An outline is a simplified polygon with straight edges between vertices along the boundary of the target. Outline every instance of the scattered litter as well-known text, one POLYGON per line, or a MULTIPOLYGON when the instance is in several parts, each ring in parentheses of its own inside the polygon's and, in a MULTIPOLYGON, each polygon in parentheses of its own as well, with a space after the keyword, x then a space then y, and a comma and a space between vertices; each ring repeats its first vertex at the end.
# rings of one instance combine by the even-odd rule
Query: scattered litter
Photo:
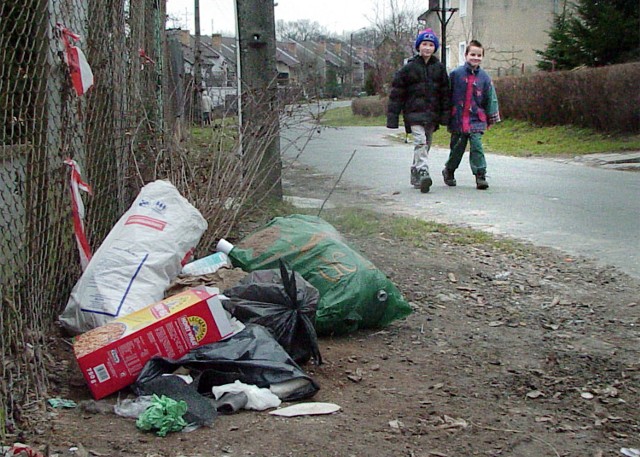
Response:
POLYGON ((188 425, 182 416, 187 412, 187 403, 183 401, 176 401, 163 395, 160 397, 154 394, 151 404, 141 416, 136 420, 136 426, 142 430, 147 431, 154 431, 159 436, 164 437, 170 432, 180 431, 188 425))
POLYGON ((621 448, 620 452, 624 455, 628 457, 640 457, 640 450, 635 448, 621 448))
POLYGON ((174 295, 187 289, 199 286, 215 287, 222 291, 237 284, 243 278, 249 274, 240 268, 222 268, 213 273, 195 276, 182 274, 175 278, 165 291, 165 296, 174 295))
POLYGON ((526 396, 527 398, 536 399, 544 396, 544 393, 539 390, 535 390, 527 393, 526 396))
POLYGON ((556 324, 542 323, 541 325, 544 329, 551 330, 558 330, 560 327, 560 325, 556 324))
POLYGON ((363 380, 363 374, 362 369, 358 368, 353 372, 348 372, 347 378, 353 382, 357 383, 363 380))
POLYGON ((507 278, 511 275, 511 272, 507 271, 502 271, 504 272, 497 273, 494 277, 494 279, 499 280, 503 280, 507 278))
POLYGON ((254 385, 245 384, 239 381, 235 381, 234 383, 211 387, 212 392, 216 400, 221 399, 222 396, 227 393, 237 393, 242 392, 246 394, 247 398, 247 402, 244 408, 252 410, 262 410, 277 407, 281 404, 281 400, 267 388, 260 388, 254 385))
POLYGON ((200 426, 211 426, 217 416, 217 410, 214 404, 209 398, 205 398, 198 390, 198 386, 193 383, 187 383, 182 376, 163 374, 148 381, 145 385, 145 394, 150 395, 165 396, 176 401, 184 401, 187 405, 187 411, 184 416, 185 421, 200 426))
POLYGON ((233 393, 230 392, 223 394, 220 398, 215 401, 215 405, 217 412, 221 413, 226 415, 235 413, 242 409, 245 409, 248 402, 248 397, 245 392, 241 392, 233 393))
POLYGON ((231 262, 226 254, 222 252, 216 252, 214 253, 202 258, 186 264, 182 270, 182 274, 193 275, 202 275, 214 273, 221 268, 232 268, 231 262))
POLYGON ((401 421, 397 420, 391 420, 393 421, 389 421, 389 426, 393 429, 397 431, 399 431, 404 425, 401 421))
POLYGON ((138 419, 141 414, 151 405, 153 397, 150 395, 144 395, 134 398, 126 398, 123 400, 118 400, 117 404, 113 408, 115 414, 124 417, 138 419))
POLYGON ((594 392, 599 395, 609 397, 615 398, 618 397, 619 393, 618 389, 612 386, 608 386, 602 389, 595 389, 594 392))
POLYGON ((69 452, 75 457, 89 457, 90 453, 86 450, 82 444, 78 444, 77 446, 72 446, 74 447, 69 448, 69 452))
POLYGON ((459 429, 468 427, 468 422, 463 419, 459 418, 455 418, 445 415, 441 418, 444 423, 435 428, 448 430, 451 429, 459 429))
POLYGON ((44 457, 44 454, 22 443, 15 443, 10 447, 0 447, 3 453, 2 456, 5 457, 44 457))
POLYGON ((308 415, 322 415, 335 413, 342 408, 338 405, 333 403, 319 402, 309 402, 305 403, 301 403, 282 408, 269 412, 269 414, 279 416, 290 417, 308 415))
POLYGON ((581 392, 581 394, 580 394, 583 399, 589 399, 589 400, 594 398, 594 394, 593 394, 590 392, 581 392))
POLYGON ((72 400, 59 398, 60 397, 55 397, 57 398, 52 398, 47 400, 48 404, 54 408, 63 408, 70 409, 78 407, 77 403, 72 400))

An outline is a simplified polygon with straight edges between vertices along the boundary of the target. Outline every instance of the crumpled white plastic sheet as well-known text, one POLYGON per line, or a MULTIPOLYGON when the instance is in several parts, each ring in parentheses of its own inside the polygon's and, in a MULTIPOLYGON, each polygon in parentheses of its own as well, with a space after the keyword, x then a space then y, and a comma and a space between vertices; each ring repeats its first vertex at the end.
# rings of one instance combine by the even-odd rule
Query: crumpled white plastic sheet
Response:
POLYGON ((212 392, 216 400, 220 399, 225 393, 237 393, 241 392, 245 393, 248 399, 247 403, 244 409, 258 410, 260 411, 277 407, 281 404, 280 398, 266 388, 259 388, 258 386, 245 384, 237 380, 234 383, 217 386, 212 386, 212 392))

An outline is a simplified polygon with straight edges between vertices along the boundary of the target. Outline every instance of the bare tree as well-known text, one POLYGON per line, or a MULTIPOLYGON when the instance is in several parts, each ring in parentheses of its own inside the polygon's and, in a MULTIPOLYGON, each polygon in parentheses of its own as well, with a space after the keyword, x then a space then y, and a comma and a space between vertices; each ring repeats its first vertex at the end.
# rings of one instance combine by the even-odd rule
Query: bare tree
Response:
POLYGON ((301 19, 303 20, 290 21, 276 20, 276 35, 279 40, 309 41, 327 37, 331 35, 327 28, 314 21, 313 22, 307 19, 301 19))
POLYGON ((418 1, 413 0, 381 0, 376 3, 372 16, 368 18, 377 36, 376 43, 376 60, 374 80, 377 93, 385 94, 395 71, 402 65, 404 60, 414 54, 413 44, 415 36, 420 26, 417 19, 421 12, 418 1))

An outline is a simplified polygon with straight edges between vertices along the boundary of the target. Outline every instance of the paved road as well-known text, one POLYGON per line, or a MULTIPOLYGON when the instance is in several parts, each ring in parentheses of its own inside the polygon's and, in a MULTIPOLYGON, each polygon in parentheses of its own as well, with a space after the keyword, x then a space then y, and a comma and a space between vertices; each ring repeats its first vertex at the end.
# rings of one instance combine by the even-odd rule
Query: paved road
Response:
MULTIPOLYGON (((430 160, 434 184, 429 194, 422 194, 409 186, 409 171, 412 145, 394 142, 388 139, 390 131, 383 127, 349 127, 337 129, 322 129, 305 147, 297 160, 336 177, 342 172, 352 153, 356 149, 353 159, 343 176, 342 182, 366 187, 393 200, 399 212, 434 221, 468 226, 529 241, 535 244, 560 249, 570 255, 581 255, 596 259, 601 264, 615 265, 632 276, 640 277, 640 173, 597 168, 571 161, 540 159, 525 159, 487 154, 489 190, 477 191, 466 157, 456 175, 458 186, 451 188, 444 185, 440 174, 448 152, 443 149, 432 149, 430 160)), ((286 158, 298 154, 291 148, 283 149, 286 158)), ((282 135, 290 136, 286 129, 282 135)))

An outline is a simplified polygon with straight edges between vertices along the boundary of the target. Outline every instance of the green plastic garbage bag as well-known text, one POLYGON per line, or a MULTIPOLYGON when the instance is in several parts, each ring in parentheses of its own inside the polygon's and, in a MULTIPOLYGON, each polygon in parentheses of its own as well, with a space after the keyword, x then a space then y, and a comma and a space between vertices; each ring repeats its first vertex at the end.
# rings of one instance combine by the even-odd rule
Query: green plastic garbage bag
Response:
POLYGON ((167 433, 181 431, 187 424, 182 416, 187 412, 188 407, 186 402, 181 400, 177 401, 164 395, 160 397, 154 394, 152 400, 151 404, 139 417, 136 422, 136 426, 142 430, 147 431, 154 430, 158 436, 164 437, 167 433))
POLYGON ((291 269, 298 272, 319 291, 320 297, 316 314, 316 331, 320 335, 349 333, 361 328, 375 328, 387 325, 396 319, 405 317, 411 313, 410 307, 394 284, 368 260, 349 246, 333 226, 319 217, 295 214, 290 216, 276 218, 234 246, 222 239, 218 244, 218 250, 227 251, 233 265, 247 271, 277 268, 279 259, 283 259, 291 269))

